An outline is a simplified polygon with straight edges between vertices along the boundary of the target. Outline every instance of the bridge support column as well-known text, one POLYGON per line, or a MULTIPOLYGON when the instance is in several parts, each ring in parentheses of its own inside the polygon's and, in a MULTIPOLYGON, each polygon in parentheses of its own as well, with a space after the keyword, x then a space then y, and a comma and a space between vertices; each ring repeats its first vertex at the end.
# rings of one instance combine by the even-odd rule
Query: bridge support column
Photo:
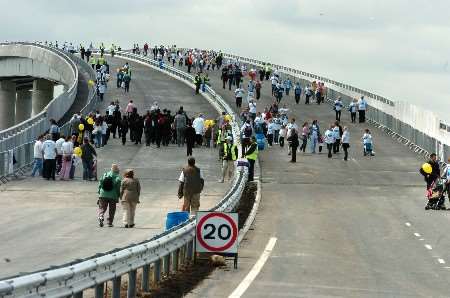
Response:
POLYGON ((15 110, 16 88, 16 84, 12 81, 4 80, 0 82, 0 130, 5 129, 14 125, 15 121, 15 110))
POLYGON ((15 120, 16 124, 26 120, 30 118, 32 110, 32 93, 30 90, 24 89, 19 89, 16 93, 15 115, 15 120))
POLYGON ((32 114, 33 116, 40 113, 48 104, 53 98, 54 87, 54 83, 50 81, 43 79, 37 79, 33 81, 32 102, 32 114))

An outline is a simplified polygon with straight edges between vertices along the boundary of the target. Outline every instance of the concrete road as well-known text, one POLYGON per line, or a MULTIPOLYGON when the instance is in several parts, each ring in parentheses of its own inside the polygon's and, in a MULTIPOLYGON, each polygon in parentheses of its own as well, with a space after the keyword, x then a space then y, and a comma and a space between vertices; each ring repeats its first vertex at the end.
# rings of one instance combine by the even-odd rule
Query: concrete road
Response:
MULTIPOLYGON (((186 163, 186 149, 172 145, 160 149, 133 144, 129 142, 124 146, 116 139, 111 139, 107 146, 98 150, 99 160, 99 176, 114 163, 118 163, 121 169, 132 168, 136 170, 136 175, 141 181, 143 192, 136 216, 136 229, 122 229, 121 216, 122 210, 118 204, 114 228, 98 228, 96 211, 97 193, 97 183, 81 181, 81 170, 77 169, 75 181, 67 182, 59 181, 49 182, 40 178, 26 178, 3 185, 0 189, 0 200, 2 204, 0 222, 0 279, 21 272, 30 272, 109 250, 149 238, 164 229, 166 212, 179 210, 182 202, 177 199, 178 177, 181 169, 186 163)), ((190 117, 196 113, 203 112, 209 117, 216 117, 217 113, 203 97, 193 95, 194 91, 185 84, 140 64, 130 63, 133 72, 130 93, 125 95, 122 89, 116 89, 114 75, 100 109, 104 110, 110 100, 119 99, 122 107, 126 106, 130 98, 134 100, 140 112, 149 108, 156 99, 161 107, 176 111, 182 104, 190 117)), ((215 149, 194 149, 194 154, 206 180, 205 189, 201 199, 202 209, 212 207, 220 200, 228 188, 228 184, 218 184, 220 168, 215 149)), ((112 70, 124 64, 123 60, 109 58, 112 70)))
MULTIPOLYGON (((188 296, 193 297, 228 297, 250 271, 259 258, 271 237, 276 237, 277 241, 267 261, 255 279, 249 283, 242 297, 448 297, 450 277, 450 238, 446 228, 450 223, 449 213, 444 211, 425 211, 424 183, 418 173, 418 169, 423 161, 404 146, 372 127, 376 156, 372 158, 362 156, 362 146, 360 140, 365 124, 350 124, 349 114, 343 111, 342 122, 350 127, 351 137, 350 160, 345 163, 342 152, 329 160, 325 154, 298 153, 297 164, 290 164, 287 150, 275 146, 260 153, 262 175, 262 201, 254 226, 240 248, 239 269, 217 270, 188 296)), ((334 113, 329 105, 296 105, 292 95, 282 98, 299 124, 318 118, 322 131, 334 118, 334 113)), ((228 101, 234 103, 233 91, 222 90, 218 72, 210 72, 212 87, 228 101)), ((264 81, 262 99, 257 103, 259 112, 272 102, 269 82, 264 81)))

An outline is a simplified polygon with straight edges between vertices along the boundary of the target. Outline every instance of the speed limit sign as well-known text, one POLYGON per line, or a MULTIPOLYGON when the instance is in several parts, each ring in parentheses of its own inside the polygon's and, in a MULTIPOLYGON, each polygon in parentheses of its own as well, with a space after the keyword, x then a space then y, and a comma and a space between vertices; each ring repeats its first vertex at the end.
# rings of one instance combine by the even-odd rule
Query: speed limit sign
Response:
POLYGON ((208 212, 197 212, 196 239, 196 251, 199 252, 227 253, 236 254, 238 247, 238 213, 208 212))

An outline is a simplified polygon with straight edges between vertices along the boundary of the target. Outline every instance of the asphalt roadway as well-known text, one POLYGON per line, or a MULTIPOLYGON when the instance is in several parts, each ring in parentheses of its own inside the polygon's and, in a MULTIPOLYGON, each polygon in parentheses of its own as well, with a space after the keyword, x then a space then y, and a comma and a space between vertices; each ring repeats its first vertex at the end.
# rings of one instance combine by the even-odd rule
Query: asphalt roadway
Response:
MULTIPOLYGON (((311 154, 309 147, 306 154, 298 153, 296 164, 289 163, 286 146, 283 150, 276 145, 259 153, 262 172, 262 201, 252 230, 248 233, 239 250, 239 269, 218 269, 187 297, 227 297, 241 284, 248 287, 241 297, 448 297, 450 280, 450 238, 447 229, 450 223, 449 213, 445 211, 425 211, 425 185, 418 172, 422 159, 377 129, 365 124, 351 124, 349 112, 343 111, 342 124, 349 127, 351 136, 350 160, 343 162, 343 153, 327 158, 326 154, 311 154), (365 128, 371 129, 374 140, 375 157, 363 157, 360 139, 365 128), (260 272, 252 270, 272 237, 278 238, 260 272), (243 281, 250 271, 258 274, 254 280, 243 281)), ((304 122, 318 119, 322 130, 334 120, 334 113, 330 105, 304 105, 304 98, 297 106, 292 95, 283 97, 282 103, 286 103, 290 111, 289 115, 295 117, 299 126, 304 122)), ((212 87, 234 107, 233 91, 223 90, 220 78, 220 71, 210 72, 212 87)), ((262 97, 257 104, 259 112, 273 101, 270 95, 270 82, 264 80, 262 97)))
MULTIPOLYGON (((57 265, 88 256, 147 239, 164 229, 166 212, 179 210, 182 202, 177 199, 178 179, 181 168, 186 164, 186 149, 172 145, 158 149, 154 146, 134 145, 128 141, 124 147, 118 139, 111 139, 107 146, 98 150, 99 160, 98 171, 99 175, 110 168, 112 163, 118 163, 122 171, 128 168, 133 168, 142 185, 142 195, 136 213, 136 227, 132 229, 123 229, 121 219, 122 211, 119 203, 113 228, 99 228, 97 220, 97 182, 84 182, 81 178, 81 167, 77 169, 75 181, 47 181, 37 177, 33 178, 27 177, 0 186, 0 201, 2 202, 0 222, 0 279, 23 272, 30 272, 43 269, 51 265, 57 265)), ((217 118, 217 113, 209 103, 201 96, 195 96, 192 88, 181 82, 143 65, 131 62, 132 78, 129 94, 124 94, 123 89, 116 89, 115 69, 124 64, 125 60, 108 58, 111 65, 112 77, 104 101, 99 107, 103 113, 110 100, 120 100, 121 107, 125 107, 129 99, 133 99, 141 113, 150 108, 154 101, 158 101, 161 108, 167 108, 174 112, 182 105, 190 117, 202 111, 208 118, 217 118)), ((221 199, 228 188, 228 184, 218 183, 220 169, 216 149, 194 149, 194 154, 206 180, 205 187, 201 200, 201 208, 205 209, 213 206, 221 199)))

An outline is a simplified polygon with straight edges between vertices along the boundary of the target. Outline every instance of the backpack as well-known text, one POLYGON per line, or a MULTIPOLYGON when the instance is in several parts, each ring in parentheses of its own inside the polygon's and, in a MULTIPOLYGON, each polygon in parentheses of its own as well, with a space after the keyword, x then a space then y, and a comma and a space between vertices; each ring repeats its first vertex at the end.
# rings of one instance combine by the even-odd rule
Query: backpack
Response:
POLYGON ((252 133, 252 127, 249 125, 248 124, 244 130, 244 133, 245 137, 251 137, 252 133))
POLYGON ((110 176, 106 176, 103 180, 102 185, 102 189, 105 191, 109 191, 113 190, 113 178, 110 176))

